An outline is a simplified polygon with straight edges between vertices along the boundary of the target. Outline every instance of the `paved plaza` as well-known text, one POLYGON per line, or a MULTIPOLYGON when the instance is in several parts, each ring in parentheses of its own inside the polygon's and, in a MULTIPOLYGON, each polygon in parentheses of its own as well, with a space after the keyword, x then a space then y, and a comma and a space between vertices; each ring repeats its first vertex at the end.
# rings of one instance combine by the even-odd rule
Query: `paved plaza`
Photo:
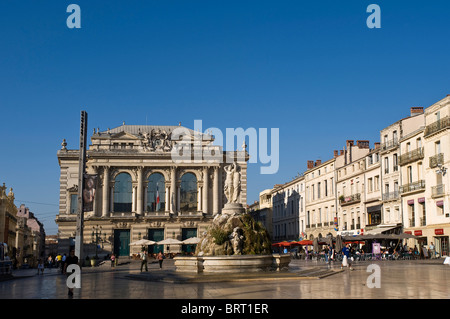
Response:
MULTIPOLYGON (((108 263, 98 267, 82 269, 81 289, 74 289, 73 299, 243 299, 450 299, 450 265, 443 265, 443 260, 360 261, 354 263, 354 270, 345 269, 341 271, 339 263, 329 265, 321 261, 292 260, 288 271, 280 272, 262 272, 250 274, 205 275, 183 274, 175 272, 174 261, 169 259, 164 261, 162 270, 156 262, 149 263, 148 272, 140 272, 140 261, 122 260, 113 270, 108 263), (375 282, 369 278, 373 273, 368 271, 368 265, 379 265, 379 287, 368 287, 375 282)), ((45 270, 44 275, 37 275, 36 269, 17 270, 13 271, 14 279, 0 282, 0 299, 68 299, 66 281, 66 277, 54 268, 45 270)))

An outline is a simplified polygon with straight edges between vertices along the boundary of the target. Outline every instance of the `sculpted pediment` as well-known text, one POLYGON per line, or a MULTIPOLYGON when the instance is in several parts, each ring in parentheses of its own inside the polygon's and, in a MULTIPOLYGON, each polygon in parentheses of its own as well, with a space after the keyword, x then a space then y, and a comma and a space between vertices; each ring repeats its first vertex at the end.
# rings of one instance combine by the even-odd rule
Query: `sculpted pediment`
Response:
POLYGON ((132 134, 127 132, 121 132, 111 135, 111 139, 129 139, 138 140, 139 138, 132 134))
POLYGON ((171 137, 171 133, 164 130, 158 129, 154 129, 150 132, 146 132, 142 133, 142 143, 144 151, 166 152, 170 152, 172 148, 173 144, 171 137))

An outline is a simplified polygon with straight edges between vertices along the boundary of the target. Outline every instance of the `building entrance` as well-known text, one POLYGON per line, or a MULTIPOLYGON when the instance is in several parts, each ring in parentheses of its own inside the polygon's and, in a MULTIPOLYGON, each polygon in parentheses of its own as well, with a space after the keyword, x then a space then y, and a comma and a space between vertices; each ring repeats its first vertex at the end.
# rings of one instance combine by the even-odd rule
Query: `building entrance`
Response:
POLYGON ((129 256, 130 250, 129 243, 130 245, 130 230, 121 230, 116 229, 115 231, 114 229, 114 254, 117 256, 129 256))

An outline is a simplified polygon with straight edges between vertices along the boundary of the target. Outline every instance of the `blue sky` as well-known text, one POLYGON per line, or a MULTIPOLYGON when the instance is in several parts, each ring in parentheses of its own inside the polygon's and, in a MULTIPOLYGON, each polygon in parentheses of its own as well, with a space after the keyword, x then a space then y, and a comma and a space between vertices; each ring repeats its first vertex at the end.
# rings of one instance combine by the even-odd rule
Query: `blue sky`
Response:
POLYGON ((367 1, 359 0, 337 1, 210 1, 194 0, 152 1, 27 1, 1 0, 0 5, 0 94, 1 124, 0 182, 14 189, 17 205, 26 204, 43 223, 47 234, 55 234, 57 230, 54 220, 58 210, 59 186, 59 170, 56 154, 64 137, 70 148, 78 148, 80 110, 87 110, 89 119, 89 132, 98 127, 102 130, 119 126, 124 121, 128 124, 182 125, 193 129, 195 119, 203 120, 203 127, 234 128, 280 128, 280 166, 277 174, 261 176, 259 163, 249 165, 248 204, 258 199, 259 191, 290 180, 299 172, 306 171, 306 160, 331 159, 334 149, 341 149, 347 139, 368 139, 372 148, 381 129, 408 115, 411 106, 429 106, 450 93, 450 26, 448 22, 449 1, 367 1), (73 2, 81 7, 81 29, 68 29, 66 7, 73 2), (381 7, 381 29, 368 29, 366 7, 373 2, 381 7))

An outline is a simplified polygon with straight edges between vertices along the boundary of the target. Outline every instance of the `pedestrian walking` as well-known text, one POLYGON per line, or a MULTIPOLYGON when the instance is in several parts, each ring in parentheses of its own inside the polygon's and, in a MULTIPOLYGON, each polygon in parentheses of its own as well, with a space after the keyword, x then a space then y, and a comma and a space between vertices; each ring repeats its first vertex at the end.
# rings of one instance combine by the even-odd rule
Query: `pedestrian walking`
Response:
POLYGON ((430 253, 430 258, 432 259, 436 258, 436 252, 435 247, 433 243, 432 241, 429 247, 430 253))
POLYGON ((160 251, 157 256, 157 259, 159 263, 160 269, 162 269, 162 265, 163 261, 165 258, 164 254, 160 251))
POLYGON ((115 258, 116 258, 114 253, 113 253, 110 258, 111 260, 111 267, 114 268, 115 266, 115 258))
POLYGON ((342 250, 343 258, 341 266, 341 269, 343 269, 343 267, 349 267, 350 270, 353 270, 350 258, 349 259, 350 251, 349 244, 348 244, 344 246, 342 250))
POLYGON ((61 268, 60 266, 61 270, 61 273, 65 272, 64 271, 65 264, 67 257, 65 253, 64 254, 61 258, 61 268))
POLYGON ((148 271, 147 258, 147 252, 148 251, 144 250, 141 253, 141 266, 140 271, 142 272, 143 270, 144 265, 145 267, 145 271, 148 271))
POLYGON ((331 263, 331 262, 334 258, 334 249, 331 243, 328 248, 328 252, 329 256, 328 262, 331 263))
MULTIPOLYGON (((69 256, 66 259, 66 261, 64 265, 64 274, 68 275, 67 274, 67 267, 70 265, 74 264, 78 264, 78 258, 79 257, 75 256, 75 250, 71 248, 69 256)), ((68 288, 68 293, 69 297, 72 297, 73 295, 73 288, 68 288)))
POLYGON ((44 261, 41 259, 39 259, 38 264, 38 273, 37 273, 38 275, 41 274, 43 275, 44 271, 44 261))

